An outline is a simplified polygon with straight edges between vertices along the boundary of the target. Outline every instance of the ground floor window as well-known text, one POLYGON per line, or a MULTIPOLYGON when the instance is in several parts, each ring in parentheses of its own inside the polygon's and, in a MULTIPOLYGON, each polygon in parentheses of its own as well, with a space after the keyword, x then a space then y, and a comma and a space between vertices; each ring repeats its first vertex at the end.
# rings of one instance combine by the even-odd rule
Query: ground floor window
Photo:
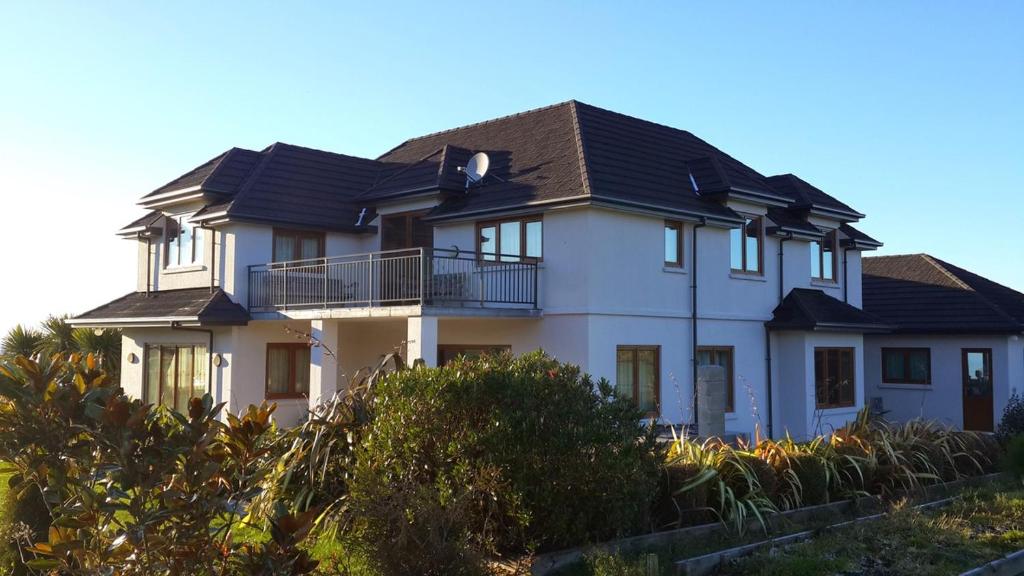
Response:
POLYGON ((849 407, 854 405, 855 399, 854 348, 815 348, 815 374, 816 402, 817 408, 828 408, 849 407))
POLYGON ((308 395, 311 358, 309 345, 305 343, 269 343, 267 347, 266 364, 266 395, 267 399, 282 398, 296 398, 308 395))
POLYGON ((443 366, 458 357, 475 358, 485 355, 491 355, 500 354, 511 350, 511 347, 507 345, 461 345, 446 344, 438 346, 438 351, 437 358, 439 366, 443 366))
POLYGON ((145 364, 146 368, 144 392, 144 401, 172 408, 180 412, 186 412, 189 400, 193 397, 199 397, 208 392, 208 378, 207 373, 208 359, 206 345, 163 345, 151 344, 145 346, 145 364))
POLYGON ((726 412, 733 412, 735 395, 733 373, 733 347, 721 346, 702 346, 698 348, 697 357, 698 366, 721 366, 725 371, 726 401, 726 412))
POLYGON ((930 384, 930 348, 883 348, 881 352, 882 356, 882 382, 887 383, 914 384, 930 384))
POLYGON ((660 363, 660 346, 617 346, 616 390, 619 396, 632 399, 641 411, 650 416, 658 416, 660 403, 659 367, 660 363))

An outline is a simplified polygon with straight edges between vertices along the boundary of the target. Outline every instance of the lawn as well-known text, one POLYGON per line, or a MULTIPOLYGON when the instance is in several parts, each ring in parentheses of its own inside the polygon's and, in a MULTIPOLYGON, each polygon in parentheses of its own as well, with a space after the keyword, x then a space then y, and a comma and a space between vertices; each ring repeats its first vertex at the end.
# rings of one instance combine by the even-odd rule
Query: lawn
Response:
MULTIPOLYGON (((955 502, 944 508, 920 511, 907 502, 895 503, 885 518, 858 524, 833 532, 826 533, 808 542, 772 549, 732 562, 719 573, 725 575, 796 576, 868 576, 946 576, 959 573, 1024 548, 1024 489, 1018 484, 1001 483, 993 486, 967 489, 959 493, 955 502)), ((726 539, 721 537, 672 543, 636 554, 621 556, 598 554, 588 557, 586 561, 559 572, 559 576, 648 576, 648 556, 657 558, 658 574, 666 575, 675 574, 673 563, 679 560, 762 540, 764 533, 752 533, 745 536, 726 539)), ((778 527, 778 535, 822 527, 821 524, 789 524, 778 527)))

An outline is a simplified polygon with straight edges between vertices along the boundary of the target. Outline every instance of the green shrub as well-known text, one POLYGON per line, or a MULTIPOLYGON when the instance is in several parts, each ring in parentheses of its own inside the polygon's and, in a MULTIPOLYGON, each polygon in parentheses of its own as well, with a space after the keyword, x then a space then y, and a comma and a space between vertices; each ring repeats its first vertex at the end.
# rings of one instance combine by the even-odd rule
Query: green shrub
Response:
POLYGON ((1014 392, 1009 399, 997 428, 996 435, 1002 445, 1006 445, 1013 438, 1024 433, 1024 398, 1014 392))
POLYGON ((655 502, 653 506, 652 518, 655 529, 668 528, 714 521, 714 517, 709 508, 709 482, 699 482, 690 489, 684 490, 687 485, 697 478, 703 469, 699 464, 687 462, 670 462, 664 467, 655 502))
MULTIPOLYGON (((660 458, 652 429, 643 426, 640 413, 629 401, 616 398, 606 380, 595 384, 575 366, 562 364, 539 352, 516 358, 510 355, 457 360, 441 368, 419 368, 395 373, 382 380, 375 391, 374 416, 358 454, 351 490, 351 506, 367 534, 383 534, 396 529, 393 516, 382 514, 375 500, 405 497, 401 492, 412 489, 419 500, 427 488, 441 509, 468 498, 469 504, 459 504, 461 523, 472 535, 472 545, 484 553, 563 547, 635 533, 647 526, 649 509, 657 487, 660 458)), ((368 546, 387 546, 380 554, 403 554, 389 543, 369 540, 368 546)), ((409 522, 419 522, 417 514, 409 522)))
POLYGON ((1024 479, 1024 434, 1018 434, 1010 439, 1007 445, 1005 456, 1003 462, 1005 470, 1013 474, 1019 479, 1024 479))
POLYGON ((796 453, 790 455, 789 459, 791 468, 799 482, 801 502, 803 506, 810 506, 828 502, 829 488, 826 465, 819 456, 811 453, 796 453))

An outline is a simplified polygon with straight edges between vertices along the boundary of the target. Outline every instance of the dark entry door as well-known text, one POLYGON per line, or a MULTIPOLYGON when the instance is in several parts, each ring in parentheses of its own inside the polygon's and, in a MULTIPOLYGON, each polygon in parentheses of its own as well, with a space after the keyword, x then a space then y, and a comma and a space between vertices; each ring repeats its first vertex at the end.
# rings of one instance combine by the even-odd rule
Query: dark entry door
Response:
POLYGON ((963 426, 965 430, 982 431, 994 431, 993 396, 992 353, 991 349, 962 349, 963 389, 963 426))
MULTIPOLYGON (((423 221, 424 212, 411 212, 381 216, 381 248, 385 253, 380 262, 380 300, 384 303, 404 303, 421 298, 419 292, 421 271, 428 268, 419 258, 419 248, 431 248, 433 243, 433 230, 431 225, 423 221)), ((426 257, 429 263, 429 253, 426 257)))

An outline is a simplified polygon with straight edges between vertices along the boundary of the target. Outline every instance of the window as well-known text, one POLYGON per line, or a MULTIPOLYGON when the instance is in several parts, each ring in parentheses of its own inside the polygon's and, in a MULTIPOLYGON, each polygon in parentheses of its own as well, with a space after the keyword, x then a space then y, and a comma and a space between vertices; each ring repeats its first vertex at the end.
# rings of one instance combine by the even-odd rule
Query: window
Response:
POLYGON ((167 218, 167 230, 165 240, 165 267, 183 266, 195 264, 201 264, 203 260, 205 235, 203 228, 197 226, 187 221, 189 214, 167 218))
POLYGON ((266 368, 266 395, 267 399, 280 398, 297 398, 308 394, 311 358, 309 345, 304 343, 269 343, 267 347, 266 368))
POLYGON ((324 234, 321 232, 286 230, 275 229, 273 235, 273 262, 286 262, 319 258, 324 257, 324 234))
POLYGON ((811 276, 815 279, 827 281, 836 281, 836 268, 837 260, 836 256, 837 238, 837 232, 834 230, 825 234, 821 242, 813 241, 810 246, 811 250, 811 276))
POLYGON ((815 374, 816 402, 817 408, 828 408, 849 407, 855 404, 854 348, 815 348, 815 374))
POLYGON ((649 416, 657 416, 659 412, 660 398, 659 374, 660 370, 659 346, 617 346, 616 393, 621 397, 632 399, 639 409, 649 416))
POLYGON ((758 217, 747 217, 742 228, 730 230, 730 264, 733 271, 743 273, 758 274, 762 273, 762 219, 758 217))
POLYGON ((522 256, 532 260, 541 260, 543 256, 543 224, 539 215, 529 218, 477 223, 477 252, 483 261, 497 261, 499 257, 502 262, 518 262, 522 256))
POLYGON ((698 366, 721 366, 725 371, 726 399, 726 412, 734 412, 734 397, 735 399, 733 372, 733 348, 721 346, 702 346, 698 348, 697 357, 698 366))
POLYGON ((144 398, 145 402, 169 407, 183 413, 187 411, 189 400, 194 397, 200 397, 207 392, 208 377, 207 372, 208 360, 206 347, 201 345, 161 345, 151 344, 145 346, 145 372, 144 398))
POLYGON ((930 384, 930 348, 883 348, 881 352, 882 356, 882 383, 917 384, 930 384))
POLYGON ((683 226, 681 222, 671 221, 665 221, 664 226, 664 262, 665 266, 681 267, 683 263, 683 226))
POLYGON ((438 365, 443 366, 458 357, 477 358, 484 355, 495 355, 512 350, 509 345, 455 345, 447 344, 438 346, 438 365))

